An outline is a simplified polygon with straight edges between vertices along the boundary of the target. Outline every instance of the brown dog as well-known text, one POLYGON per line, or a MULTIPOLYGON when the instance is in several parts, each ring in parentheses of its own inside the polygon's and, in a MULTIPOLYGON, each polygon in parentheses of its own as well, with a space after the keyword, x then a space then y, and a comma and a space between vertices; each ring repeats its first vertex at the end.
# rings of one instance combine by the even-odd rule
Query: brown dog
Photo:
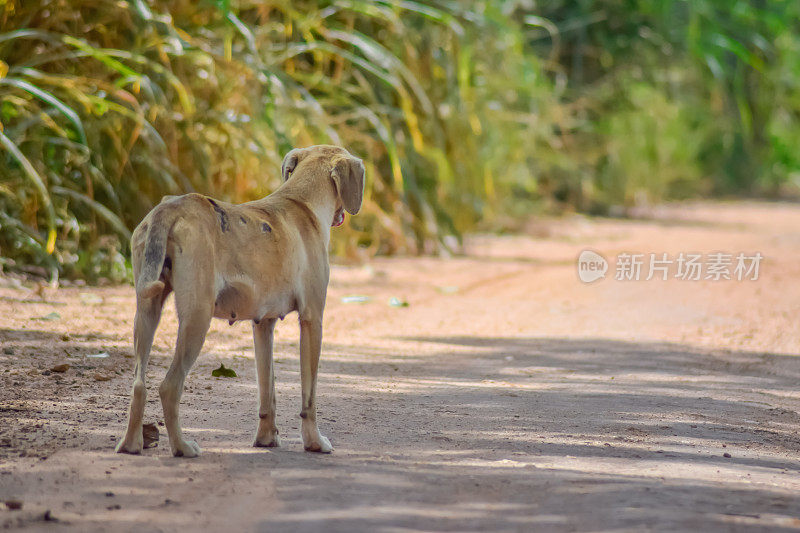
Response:
POLYGON ((327 453, 333 451, 329 440, 320 434, 316 420, 315 391, 322 336, 322 321, 329 276, 328 249, 331 226, 339 226, 344 220, 343 209, 355 215, 362 205, 365 173, 363 163, 342 148, 323 145, 289 151, 282 164, 283 184, 271 196, 236 206, 198 194, 167 197, 143 219, 132 235, 132 256, 137 298, 137 307, 134 324, 135 376, 126 435, 115 448, 117 452, 140 453, 143 447, 142 420, 145 402, 145 373, 152 342, 166 296, 174 290, 179 326, 174 359, 159 390, 172 452, 175 456, 194 457, 201 453, 197 443, 183 439, 178 416, 179 403, 186 376, 200 352, 212 317, 252 321, 259 388, 259 423, 254 446, 280 446, 276 425, 273 361, 273 330, 276 320, 295 310, 299 314, 302 400, 302 437, 306 450, 327 453))

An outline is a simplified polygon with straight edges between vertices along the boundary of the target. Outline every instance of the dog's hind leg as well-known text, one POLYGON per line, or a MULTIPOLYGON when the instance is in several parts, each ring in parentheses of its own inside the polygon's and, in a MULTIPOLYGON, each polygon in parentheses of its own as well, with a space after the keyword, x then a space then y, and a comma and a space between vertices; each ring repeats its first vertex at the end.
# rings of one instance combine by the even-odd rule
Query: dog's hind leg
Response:
POLYGON ((301 393, 302 404, 301 417, 301 430, 305 450, 324 453, 330 453, 333 449, 329 440, 320 433, 318 427, 316 419, 316 393, 318 366, 321 349, 322 335, 322 319, 306 320, 300 318, 300 347, 301 393))
POLYGON ((186 227, 179 228, 180 222, 173 231, 179 240, 173 261, 172 281, 179 324, 175 353, 170 367, 159 389, 164 415, 164 419, 173 456, 196 457, 201 451, 196 442, 184 440, 179 419, 179 405, 186 376, 200 353, 212 316, 214 305, 213 264, 209 263, 213 256, 209 254, 209 242, 205 236, 186 227))
POLYGON ((276 411, 276 401, 274 383, 273 344, 273 336, 276 319, 263 319, 259 324, 253 323, 254 345, 259 388, 259 424, 253 447, 274 447, 281 446, 275 421, 276 411))
POLYGON ((150 353, 155 332, 159 322, 166 293, 160 293, 151 297, 138 297, 136 314, 134 321, 134 344, 135 360, 134 381, 129 412, 128 424, 125 436, 116 446, 116 452, 136 454, 141 453, 143 446, 142 419, 144 412, 146 392, 145 376, 150 353))

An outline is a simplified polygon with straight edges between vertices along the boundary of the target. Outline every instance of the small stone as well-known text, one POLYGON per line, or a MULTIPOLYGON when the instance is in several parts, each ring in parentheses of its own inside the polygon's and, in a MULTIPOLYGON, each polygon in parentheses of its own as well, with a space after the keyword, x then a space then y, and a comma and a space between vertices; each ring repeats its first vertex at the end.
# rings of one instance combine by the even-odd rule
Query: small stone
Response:
POLYGON ((158 446, 159 436, 159 431, 155 423, 148 424, 143 424, 143 448, 152 448, 158 446))
POLYGON ((731 454, 726 452, 726 453, 723 454, 723 457, 727 458, 731 458, 732 457, 731 454))
POLYGON ((9 510, 21 510, 23 506, 23 502, 18 500, 8 500, 4 502, 6 506, 9 510))
POLYGON ((115 495, 114 493, 109 491, 110 492, 106 492, 105 495, 107 497, 114 497, 115 495))
POLYGON ((341 298, 341 302, 347 304, 357 304, 369 302, 371 299, 371 297, 364 295, 348 295, 350 296, 345 296, 341 298))
POLYGON ((389 299, 388 304, 391 307, 400 308, 409 306, 408 302, 397 297, 393 297, 389 299))
POLYGON ((70 365, 66 363, 65 363, 53 366, 50 370, 51 372, 62 373, 66 372, 70 367, 70 365))
POLYGON ((112 377, 98 373, 95 373, 93 376, 94 380, 99 381, 108 381, 112 379, 112 377))

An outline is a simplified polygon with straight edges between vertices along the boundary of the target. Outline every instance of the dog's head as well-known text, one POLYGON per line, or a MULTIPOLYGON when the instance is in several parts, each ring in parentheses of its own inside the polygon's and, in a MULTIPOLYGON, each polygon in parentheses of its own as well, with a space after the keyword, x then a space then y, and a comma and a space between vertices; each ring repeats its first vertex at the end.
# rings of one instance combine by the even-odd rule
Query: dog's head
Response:
POLYGON ((344 220, 343 209, 353 215, 358 213, 362 205, 365 182, 365 170, 362 160, 353 156, 343 148, 327 145, 318 145, 309 147, 291 150, 285 157, 282 164, 282 176, 284 182, 288 181, 293 174, 328 175, 332 182, 336 197, 336 209, 332 225, 337 226, 342 224, 344 220))

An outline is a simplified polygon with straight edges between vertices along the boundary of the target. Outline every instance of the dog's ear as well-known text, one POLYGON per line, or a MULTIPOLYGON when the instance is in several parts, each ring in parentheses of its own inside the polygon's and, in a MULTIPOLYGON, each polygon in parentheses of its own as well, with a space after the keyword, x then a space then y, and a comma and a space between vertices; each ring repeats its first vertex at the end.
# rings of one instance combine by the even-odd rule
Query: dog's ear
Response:
POLYGON ((296 167, 298 162, 299 149, 293 149, 287 153, 283 160, 281 173, 283 182, 286 182, 296 167))
POLYGON ((365 182, 365 169, 363 163, 360 159, 353 157, 347 157, 337 161, 332 171, 332 177, 336 185, 344 207, 347 212, 353 215, 357 214, 362 205, 365 182))

